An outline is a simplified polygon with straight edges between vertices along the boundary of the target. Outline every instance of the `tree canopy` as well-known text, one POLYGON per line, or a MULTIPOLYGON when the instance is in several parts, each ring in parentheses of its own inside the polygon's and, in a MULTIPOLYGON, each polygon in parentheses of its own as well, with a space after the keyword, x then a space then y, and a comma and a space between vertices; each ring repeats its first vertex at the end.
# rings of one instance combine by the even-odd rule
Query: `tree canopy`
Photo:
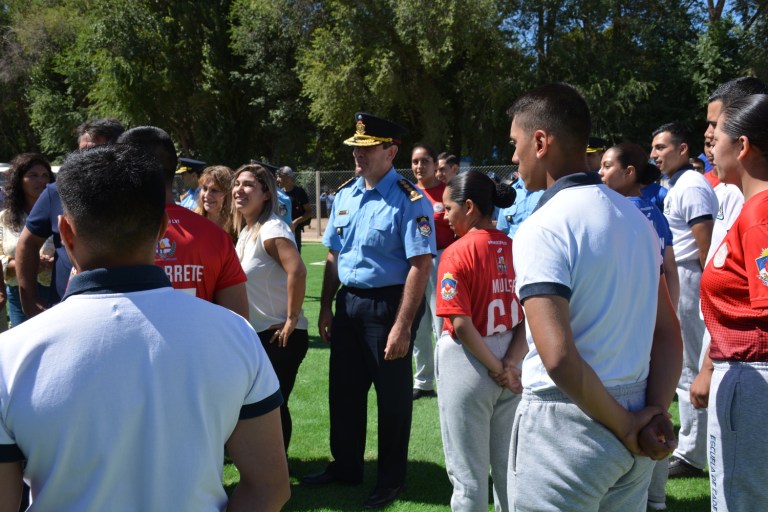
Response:
POLYGON ((75 144, 73 129, 89 117, 116 117, 128 126, 157 125, 169 131, 182 154, 235 167, 253 157, 291 166, 327 169, 349 167, 349 152, 339 142, 353 131, 352 115, 360 109, 398 121, 411 130, 404 144, 423 141, 486 165, 509 161, 507 108, 521 91, 544 82, 567 81, 580 89, 592 107, 594 134, 616 141, 629 140, 648 145, 652 129, 665 122, 679 120, 702 132, 705 99, 719 83, 736 76, 753 75, 768 80, 768 0, 542 0, 536 3, 519 0, 209 0, 18 0, 0 2, 0 161, 7 161, 21 151, 39 150, 53 160, 61 159, 75 144))

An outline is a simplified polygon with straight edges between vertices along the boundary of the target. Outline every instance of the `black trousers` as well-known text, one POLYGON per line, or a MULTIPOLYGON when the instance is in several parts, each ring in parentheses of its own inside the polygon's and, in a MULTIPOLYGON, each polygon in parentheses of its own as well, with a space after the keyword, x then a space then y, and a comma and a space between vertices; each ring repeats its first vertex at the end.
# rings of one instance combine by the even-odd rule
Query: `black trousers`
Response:
POLYGON ((337 294, 335 314, 332 325, 329 386, 329 396, 331 429, 330 438, 331 452, 334 459, 328 470, 338 478, 351 483, 362 482, 367 418, 367 398, 371 384, 375 385, 378 407, 378 471, 377 488, 389 488, 402 485, 405 481, 412 415, 412 351, 415 334, 425 306, 422 300, 411 329, 410 347, 406 356, 400 359, 384 361, 384 349, 402 297, 403 285, 366 290, 342 287, 337 294))
POLYGON ((299 367, 308 350, 308 330, 294 329, 285 347, 280 347, 277 341, 269 343, 276 329, 270 329, 257 333, 278 378, 283 401, 280 410, 284 446, 287 453, 292 433, 292 421, 288 405, 290 396, 294 386, 299 367))
POLYGON ((294 233, 296 245, 297 245, 297 249, 301 254, 302 240, 302 234, 303 228, 297 228, 294 233))

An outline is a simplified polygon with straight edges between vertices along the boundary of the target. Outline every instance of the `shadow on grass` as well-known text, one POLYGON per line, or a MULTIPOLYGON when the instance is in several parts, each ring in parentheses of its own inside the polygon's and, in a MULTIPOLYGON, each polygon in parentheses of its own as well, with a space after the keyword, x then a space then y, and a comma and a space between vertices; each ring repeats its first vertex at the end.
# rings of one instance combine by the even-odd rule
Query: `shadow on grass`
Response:
POLYGON ((324 342, 319 335, 309 335, 309 348, 314 349, 329 350, 330 345, 324 342))
MULTIPOLYGON (((306 460, 290 459, 290 464, 292 475, 292 495, 284 510, 303 511, 311 511, 322 509, 344 511, 361 510, 363 502, 373 490, 376 480, 376 461, 366 461, 364 467, 365 475, 363 484, 355 485, 333 484, 325 486, 308 487, 298 484, 298 480, 304 475, 321 471, 326 467, 328 460, 306 460)), ((422 461, 409 461, 408 468, 407 489, 395 503, 401 507, 408 507, 408 504, 439 505, 447 505, 450 499, 452 489, 444 468, 438 464, 422 461)))

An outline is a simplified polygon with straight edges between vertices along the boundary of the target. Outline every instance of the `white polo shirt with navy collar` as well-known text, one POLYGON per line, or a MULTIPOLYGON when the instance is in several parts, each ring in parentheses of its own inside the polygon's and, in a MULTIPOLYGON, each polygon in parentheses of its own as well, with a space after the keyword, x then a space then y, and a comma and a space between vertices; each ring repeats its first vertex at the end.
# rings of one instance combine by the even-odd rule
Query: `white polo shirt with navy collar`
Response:
POLYGON ((706 178, 691 167, 686 166, 678 170, 669 179, 669 190, 664 202, 664 214, 668 221, 673 235, 673 249, 677 264, 684 262, 699 261, 699 251, 691 228, 698 223, 714 219, 718 213, 718 198, 706 178))
POLYGON ((31 487, 35 510, 78 511, 129 510, 224 510, 228 499, 221 482, 225 444, 239 420, 260 416, 281 406, 279 383, 257 336, 246 320, 224 308, 173 289, 160 266, 142 266, 86 271, 72 277, 62 303, 0 335, 0 463, 26 459, 24 478, 31 487))
MULTIPOLYGON (((658 236, 644 215, 626 198, 605 186, 597 173, 576 173, 560 179, 544 193, 532 215, 521 226, 516 235, 513 251, 517 293, 524 306, 526 300, 534 296, 551 295, 562 297, 569 301, 570 323, 576 347, 583 358, 594 370, 606 387, 610 387, 644 381, 648 375, 653 331, 655 325, 661 258, 658 236)), ((539 356, 526 320, 529 350, 523 364, 522 375, 523 386, 533 392, 556 388, 539 356)))

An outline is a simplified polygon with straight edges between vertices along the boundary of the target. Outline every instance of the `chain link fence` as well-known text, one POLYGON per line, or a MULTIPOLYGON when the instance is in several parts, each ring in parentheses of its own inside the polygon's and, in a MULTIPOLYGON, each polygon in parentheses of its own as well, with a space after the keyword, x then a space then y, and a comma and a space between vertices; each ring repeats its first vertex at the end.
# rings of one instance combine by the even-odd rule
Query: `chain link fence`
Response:
MULTIPOLYGON (((309 226, 304 228, 303 237, 308 240, 321 239, 326 225, 329 208, 328 194, 335 192, 338 187, 354 176, 354 170, 313 171, 308 170, 303 170, 297 173, 296 181, 308 193, 313 218, 309 226)), ((493 174, 501 181, 512 179, 512 174, 518 167, 512 164, 497 166, 462 166, 460 171, 473 170, 479 171, 489 175, 493 174)), ((397 169, 398 173, 411 181, 416 182, 411 168, 404 169, 397 169)))

